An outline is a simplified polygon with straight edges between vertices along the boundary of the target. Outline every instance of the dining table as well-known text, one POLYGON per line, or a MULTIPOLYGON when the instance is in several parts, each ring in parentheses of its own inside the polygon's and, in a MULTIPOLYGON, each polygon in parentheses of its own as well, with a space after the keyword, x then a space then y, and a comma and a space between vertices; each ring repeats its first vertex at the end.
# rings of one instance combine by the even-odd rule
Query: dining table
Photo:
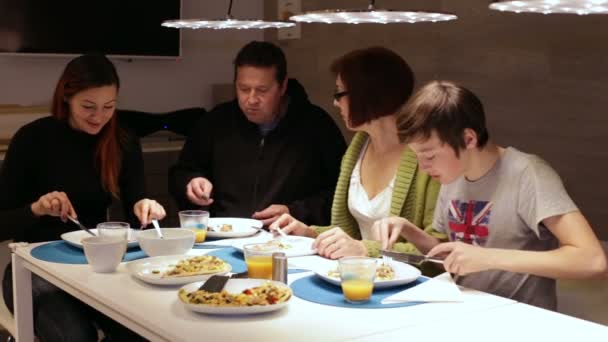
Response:
MULTIPOLYGON (((432 302, 400 307, 374 308, 359 308, 324 305, 293 295, 286 307, 273 312, 254 315, 211 315, 190 311, 177 296, 180 286, 160 286, 141 281, 130 273, 126 262, 122 262, 114 273, 95 273, 88 264, 70 264, 43 260, 33 255, 32 250, 45 244, 59 242, 42 242, 16 248, 12 255, 16 334, 17 341, 29 342, 34 340, 31 286, 31 275, 35 274, 151 341, 199 341, 203 340, 248 341, 340 341, 350 340, 371 341, 390 341, 394 340, 433 341, 447 340, 454 341, 512 341, 516 338, 530 340, 532 335, 562 341, 565 336, 584 337, 585 342, 608 341, 608 327, 517 302, 513 300, 467 288, 461 288, 463 301, 457 302, 432 302)), ((220 250, 231 245, 231 239, 209 242, 207 248, 190 250, 189 255, 200 255, 220 250)), ((288 275, 288 285, 301 279, 315 275, 310 271, 301 269, 288 275)))

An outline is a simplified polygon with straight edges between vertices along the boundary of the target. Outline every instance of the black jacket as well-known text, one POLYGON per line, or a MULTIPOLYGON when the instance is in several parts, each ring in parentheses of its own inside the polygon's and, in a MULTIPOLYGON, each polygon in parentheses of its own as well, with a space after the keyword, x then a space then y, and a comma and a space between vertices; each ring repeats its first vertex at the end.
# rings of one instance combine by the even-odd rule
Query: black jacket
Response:
MULTIPOLYGON (((108 220, 106 214, 113 198, 102 186, 95 157, 98 135, 94 136, 71 128, 66 122, 50 117, 46 117, 34 121, 20 128, 12 139, 3 164, 0 168, 0 240, 13 239, 17 241, 34 242, 60 239, 60 234, 79 229, 71 222, 64 223, 59 218, 49 216, 35 217, 29 206, 41 196, 53 191, 65 192, 73 205, 80 222, 89 227, 108 220)), ((122 145, 121 171, 119 178, 120 196, 124 206, 125 214, 132 226, 139 223, 133 212, 133 205, 145 197, 145 189, 142 150, 139 139, 132 134, 127 134, 122 145)))
POLYGON ((263 137, 255 123, 250 122, 242 112, 236 99, 218 106, 204 117, 188 138, 182 150, 177 164, 172 167, 169 174, 169 189, 181 209, 196 208, 186 197, 186 187, 190 180, 196 177, 205 177, 213 183, 211 215, 221 217, 250 217, 256 211, 262 210, 272 204, 283 204, 288 206, 292 215, 307 224, 328 224, 331 202, 339 171, 340 161, 346 147, 343 136, 329 114, 319 107, 311 104, 302 86, 296 80, 290 79, 287 92, 290 98, 288 109, 276 128, 263 137))

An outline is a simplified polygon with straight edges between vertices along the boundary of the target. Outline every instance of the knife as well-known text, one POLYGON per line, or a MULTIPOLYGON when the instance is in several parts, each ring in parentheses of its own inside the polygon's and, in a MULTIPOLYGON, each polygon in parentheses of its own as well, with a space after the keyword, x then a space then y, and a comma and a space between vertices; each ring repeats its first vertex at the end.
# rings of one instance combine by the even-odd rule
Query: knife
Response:
POLYGON ((91 235, 93 236, 97 236, 97 235, 87 228, 77 220, 69 216, 67 216, 68 219, 77 225, 78 225, 79 228, 85 231, 91 235))
POLYGON ((381 254, 387 256, 391 257, 396 260, 410 264, 419 265, 425 262, 431 262, 443 265, 444 260, 439 258, 427 257, 427 256, 408 253, 404 253, 382 250, 381 249, 381 254))
POLYGON ((247 278, 249 273, 245 272, 229 274, 230 275, 214 275, 207 279, 204 284, 199 287, 199 290, 209 292, 221 292, 229 279, 240 278, 247 278))

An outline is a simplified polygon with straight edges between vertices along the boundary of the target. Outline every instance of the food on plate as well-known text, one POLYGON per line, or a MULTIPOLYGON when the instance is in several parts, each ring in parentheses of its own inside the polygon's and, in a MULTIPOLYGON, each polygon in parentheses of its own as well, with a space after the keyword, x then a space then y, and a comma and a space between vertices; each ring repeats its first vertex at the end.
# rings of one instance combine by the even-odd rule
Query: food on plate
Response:
POLYGON ((179 297, 184 303, 193 304, 198 304, 216 306, 257 306, 270 305, 282 303, 288 300, 291 296, 291 291, 289 287, 283 286, 278 286, 272 283, 268 282, 260 286, 246 289, 238 294, 232 294, 224 290, 220 292, 208 292, 203 290, 199 290, 188 293, 183 289, 179 289, 179 297))
POLYGON ((391 280, 395 278, 395 272, 393 268, 390 265, 386 264, 382 264, 377 267, 376 272, 376 279, 381 280, 391 280))
POLYGON ((220 232, 232 232, 233 230, 233 228, 231 224, 222 224, 222 226, 220 228, 220 232))
MULTIPOLYGON (((376 277, 375 279, 380 281, 393 280, 395 277, 395 272, 393 268, 389 265, 385 264, 382 264, 376 267, 376 277)), ((340 278, 340 273, 338 269, 333 269, 328 272, 328 276, 334 278, 340 278)))
POLYGON ((275 239, 269 241, 265 243, 262 243, 255 247, 253 248, 256 250, 263 251, 263 250, 279 248, 278 249, 284 250, 292 248, 292 245, 285 243, 284 243, 279 240, 275 239))
POLYGON ((161 275, 164 277, 183 277, 195 275, 208 274, 221 272, 227 270, 228 264, 221 259, 214 256, 207 255, 203 255, 181 260, 174 266, 161 275))

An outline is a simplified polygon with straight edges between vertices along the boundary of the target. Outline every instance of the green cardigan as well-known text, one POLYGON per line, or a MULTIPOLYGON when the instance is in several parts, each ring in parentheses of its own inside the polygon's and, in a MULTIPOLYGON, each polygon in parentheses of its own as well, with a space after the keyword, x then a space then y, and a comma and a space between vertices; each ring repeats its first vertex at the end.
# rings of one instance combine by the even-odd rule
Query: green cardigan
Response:
MULTIPOLYGON (((401 156, 391 200, 390 215, 404 217, 417 226, 422 227, 428 233, 440 239, 445 239, 445 235, 436 231, 431 228, 436 201, 440 187, 439 183, 433 180, 425 173, 418 172, 418 164, 415 154, 407 147, 401 156)), ((359 157, 362 149, 368 137, 367 133, 359 132, 353 138, 342 160, 340 173, 336 187, 331 212, 331 226, 313 226, 316 232, 320 233, 335 227, 340 227, 351 237, 360 240, 361 234, 357 222, 348 209, 348 194, 351 175, 359 157)), ((393 250, 401 252, 419 253, 413 244, 401 240, 394 245, 393 250)), ((363 240, 370 256, 375 257, 379 256, 381 246, 379 241, 363 240)))

